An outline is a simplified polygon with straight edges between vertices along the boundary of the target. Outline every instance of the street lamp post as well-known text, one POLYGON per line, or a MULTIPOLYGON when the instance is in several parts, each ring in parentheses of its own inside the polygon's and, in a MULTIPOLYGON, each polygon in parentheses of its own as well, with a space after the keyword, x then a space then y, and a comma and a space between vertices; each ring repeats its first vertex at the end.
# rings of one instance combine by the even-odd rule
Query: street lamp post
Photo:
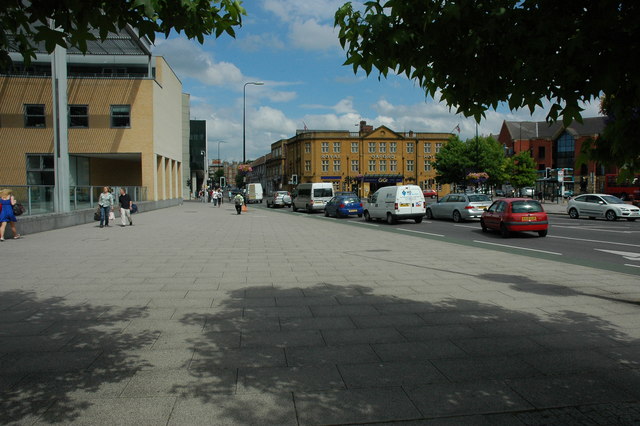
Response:
POLYGON ((249 85, 262 85, 265 83, 261 82, 248 82, 244 84, 243 89, 243 164, 246 163, 246 126, 245 122, 246 116, 246 86, 249 85))
POLYGON ((204 174, 203 186, 206 187, 208 182, 208 169, 207 158, 207 154, 206 150, 201 150, 201 155, 203 155, 203 162, 204 174))
MULTIPOLYGON (((220 157, 220 144, 222 143, 226 143, 226 141, 218 140, 217 142, 216 140, 217 146, 217 158, 218 164, 217 162, 218 168, 222 167, 222 165, 220 157)), ((220 178, 218 178, 218 182, 220 185, 220 178)))

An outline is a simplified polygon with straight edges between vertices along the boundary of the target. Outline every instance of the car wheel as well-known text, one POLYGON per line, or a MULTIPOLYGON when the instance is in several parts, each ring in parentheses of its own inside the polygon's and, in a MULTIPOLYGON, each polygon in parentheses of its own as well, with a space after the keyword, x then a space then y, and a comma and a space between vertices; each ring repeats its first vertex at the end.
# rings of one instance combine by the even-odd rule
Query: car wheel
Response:
POLYGON ((428 220, 432 220, 433 219, 433 215, 431 209, 427 209, 426 212, 426 217, 428 220))
POLYGON ((569 210, 569 214, 570 218, 574 219, 578 219, 579 218, 579 214, 577 210, 578 209, 572 208, 569 210))
POLYGON ((293 212, 297 212, 297 208, 294 203, 293 205, 292 203, 292 208, 293 212))
POLYGON ((546 237, 548 232, 548 230, 540 230, 542 231, 538 231, 538 236, 541 237, 546 237))
POLYGON ((452 217, 454 222, 457 223, 458 223, 462 221, 462 218, 459 211, 455 210, 452 217))
POLYGON ((361 217, 363 216, 363 214, 359 214, 356 216, 361 217))
POLYGON ((329 212, 325 209, 324 215, 325 217, 329 217, 329 212))
POLYGON ((308 214, 312 213, 312 211, 309 205, 305 205, 306 214, 307 212, 308 214))
POLYGON ((366 209, 363 214, 364 214, 364 217, 365 221, 370 222, 372 221, 372 218, 371 218, 369 213, 366 209))
POLYGON ((627 218, 627 221, 632 222, 636 220, 636 218, 627 218))
POLYGON ((388 224, 392 225, 396 223, 396 221, 392 215, 391 213, 387 213, 386 220, 388 224))
POLYGON ((418 217, 414 219, 415 223, 418 224, 422 222, 423 221, 423 217, 418 217))
POLYGON ((605 213, 605 217, 607 221, 614 221, 618 218, 613 210, 609 210, 605 213))
POLYGON ((485 224, 483 220, 481 219, 480 223, 482 231, 483 232, 487 232, 488 230, 488 229, 485 224))
POLYGON ((502 237, 504 238, 508 238, 509 236, 509 232, 505 224, 503 223, 501 223, 500 228, 500 232, 502 237))

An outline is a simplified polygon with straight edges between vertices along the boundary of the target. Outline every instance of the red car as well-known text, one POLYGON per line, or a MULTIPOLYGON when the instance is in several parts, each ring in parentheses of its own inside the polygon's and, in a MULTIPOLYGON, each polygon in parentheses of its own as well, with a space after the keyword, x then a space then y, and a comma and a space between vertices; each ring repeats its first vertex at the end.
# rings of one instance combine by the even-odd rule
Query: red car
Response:
POLYGON ((423 195, 426 199, 428 197, 432 198, 436 198, 437 196, 437 191, 433 189, 427 189, 423 190, 423 195))
POLYGON ((482 231, 485 232, 489 229, 499 230, 502 236, 506 238, 512 232, 533 231, 538 233, 539 237, 546 237, 548 230, 548 217, 541 204, 537 201, 524 198, 505 198, 494 202, 482 215, 481 220, 482 231))

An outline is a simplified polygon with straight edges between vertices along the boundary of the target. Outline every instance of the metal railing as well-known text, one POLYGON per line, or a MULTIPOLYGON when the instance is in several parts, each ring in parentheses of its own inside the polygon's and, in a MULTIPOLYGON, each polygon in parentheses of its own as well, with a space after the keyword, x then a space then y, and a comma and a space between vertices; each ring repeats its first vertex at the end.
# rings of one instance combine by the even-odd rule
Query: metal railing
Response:
MULTIPOLYGON (((54 185, 24 185, 20 186, 6 185, 0 185, 0 189, 12 189, 15 199, 25 207, 25 215, 34 215, 54 213, 54 185)), ((70 186, 70 208, 72 211, 96 207, 100 194, 103 190, 104 186, 70 186)), ((133 202, 147 201, 147 188, 139 186, 110 186, 117 202, 119 194, 120 188, 123 187, 130 196, 133 202)))

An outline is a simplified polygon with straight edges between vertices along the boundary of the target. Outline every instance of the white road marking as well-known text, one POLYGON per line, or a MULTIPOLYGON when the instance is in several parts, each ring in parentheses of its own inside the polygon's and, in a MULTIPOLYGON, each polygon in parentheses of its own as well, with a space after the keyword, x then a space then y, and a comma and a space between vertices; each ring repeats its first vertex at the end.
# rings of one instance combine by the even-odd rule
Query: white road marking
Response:
POLYGON ((624 264, 624 266, 626 266, 640 268, 640 265, 628 264, 624 264))
POLYGON ((427 235, 440 237, 444 237, 444 235, 420 231, 402 228, 397 228, 397 229, 409 232, 417 233, 427 235))
POLYGON ((588 227, 574 226, 569 226, 557 225, 551 224, 552 227, 562 228, 579 229, 591 231, 607 232, 612 233, 617 233, 630 234, 639 231, 622 231, 610 229, 600 229, 603 227, 592 227, 586 228, 588 227))
POLYGON ((508 245, 489 242, 485 241, 473 240, 473 242, 503 247, 524 250, 537 252, 549 254, 560 256, 562 256, 562 254, 560 253, 542 250, 521 247, 508 245))
POLYGON ((453 226, 459 227, 475 229, 481 229, 481 227, 480 226, 464 225, 455 225, 453 226))
POLYGON ((352 223, 361 225, 365 225, 370 226, 379 227, 380 225, 372 223, 362 222, 350 222, 352 223))
POLYGON ((558 236, 552 235, 547 237, 550 238, 564 239, 578 241, 608 244, 625 246, 634 247, 640 247, 640 245, 636 244, 624 243, 598 240, 586 239, 570 237, 558 236))
POLYGON ((634 252, 614 251, 615 250, 594 249, 594 250, 612 254, 617 255, 619 255, 628 260, 636 261, 640 261, 640 253, 634 252))

